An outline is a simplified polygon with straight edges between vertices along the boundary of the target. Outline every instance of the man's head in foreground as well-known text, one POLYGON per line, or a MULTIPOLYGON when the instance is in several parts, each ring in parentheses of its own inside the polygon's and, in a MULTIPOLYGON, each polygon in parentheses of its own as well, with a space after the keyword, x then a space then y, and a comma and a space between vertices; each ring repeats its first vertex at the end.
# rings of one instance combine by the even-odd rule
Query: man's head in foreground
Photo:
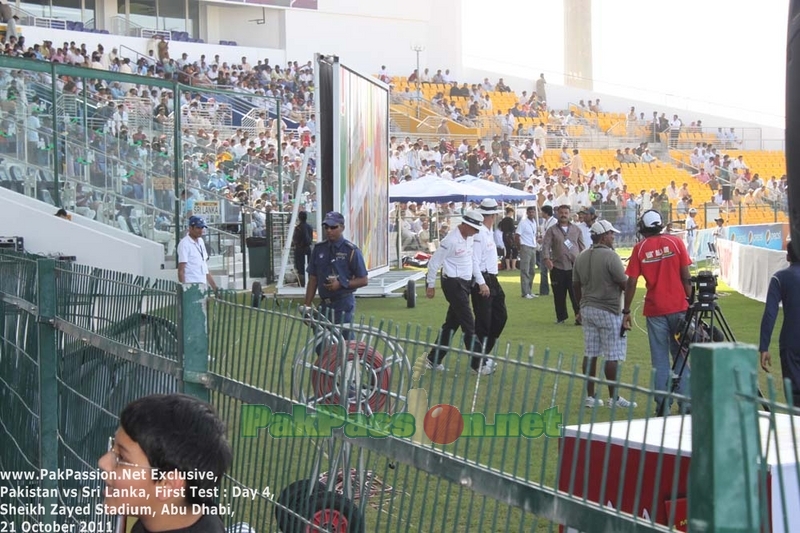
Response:
POLYGON ((184 528, 197 522, 204 514, 201 506, 214 507, 222 477, 231 464, 232 456, 224 425, 210 405, 190 396, 179 394, 145 396, 127 405, 121 414, 119 427, 109 441, 108 451, 99 458, 98 465, 106 474, 103 503, 111 514, 132 514, 138 517, 148 531, 160 531, 184 528), (185 509, 186 511, 164 512, 164 509, 185 509), (140 512, 148 506, 152 513, 140 512))

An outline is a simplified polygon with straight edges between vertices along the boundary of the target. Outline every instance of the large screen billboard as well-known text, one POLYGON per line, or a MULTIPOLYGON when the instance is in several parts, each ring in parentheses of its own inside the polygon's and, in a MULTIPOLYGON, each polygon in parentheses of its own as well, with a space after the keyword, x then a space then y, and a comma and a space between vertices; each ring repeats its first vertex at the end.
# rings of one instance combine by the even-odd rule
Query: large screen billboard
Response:
POLYGON ((346 236, 362 250, 368 271, 387 269, 389 265, 388 219, 389 215, 388 173, 389 163, 389 97, 387 87, 369 77, 361 75, 340 65, 338 80, 338 111, 338 136, 335 128, 334 162, 335 166, 334 203, 346 217, 346 236))

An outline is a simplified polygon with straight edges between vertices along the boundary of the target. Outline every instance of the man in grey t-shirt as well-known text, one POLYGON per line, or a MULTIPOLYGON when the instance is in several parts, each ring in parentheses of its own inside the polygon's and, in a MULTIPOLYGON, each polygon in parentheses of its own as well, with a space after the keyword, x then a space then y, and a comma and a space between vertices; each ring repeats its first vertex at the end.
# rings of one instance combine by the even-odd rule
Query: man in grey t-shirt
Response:
MULTIPOLYGON (((585 346, 583 369, 585 375, 593 378, 596 374, 597 358, 601 356, 605 357, 605 376, 609 383, 609 407, 627 408, 636 407, 635 402, 630 402, 618 394, 611 383, 616 383, 620 362, 625 360, 627 343, 622 326, 622 295, 626 286, 627 277, 621 260, 613 248, 614 234, 619 233, 609 221, 601 220, 591 225, 590 232, 593 245, 577 257, 572 272, 572 280, 576 298, 580 303, 580 317, 583 327, 585 346)), ((587 396, 584 403, 586 407, 603 406, 603 400, 595 397, 595 383, 587 379, 587 396)))

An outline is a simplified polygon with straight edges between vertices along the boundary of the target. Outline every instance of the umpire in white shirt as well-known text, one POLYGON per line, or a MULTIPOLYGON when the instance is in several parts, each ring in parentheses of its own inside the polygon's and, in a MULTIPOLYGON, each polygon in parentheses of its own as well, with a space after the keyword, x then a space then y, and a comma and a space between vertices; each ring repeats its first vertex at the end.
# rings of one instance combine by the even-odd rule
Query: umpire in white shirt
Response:
MULTIPOLYGON (((445 237, 428 263, 426 297, 432 299, 435 295, 435 282, 438 271, 442 269, 442 290, 449 304, 447 314, 439 335, 439 346, 432 349, 428 356, 428 367, 444 371, 442 361, 446 354, 452 334, 461 327, 466 348, 471 351, 481 351, 480 343, 475 335, 475 322, 470 303, 470 296, 473 283, 477 283, 482 296, 489 297, 490 291, 481 273, 473 259, 474 237, 483 226, 483 214, 476 210, 469 210, 462 217, 462 222, 445 237)), ((473 372, 491 373, 492 366, 481 367, 482 357, 474 356, 471 362, 473 372)))
MULTIPOLYGON (((487 198, 482 201, 477 210, 483 214, 483 225, 474 239, 473 260, 489 288, 490 293, 488 297, 480 293, 479 286, 473 285, 472 291, 472 303, 475 316, 475 322, 476 334, 485 354, 491 353, 497 340, 501 334, 507 321, 507 312, 504 292, 498 281, 498 260, 497 249, 493 236, 493 228, 496 214, 502 213, 495 199, 487 198)), ((493 365, 493 360, 487 359, 484 365, 493 365)))

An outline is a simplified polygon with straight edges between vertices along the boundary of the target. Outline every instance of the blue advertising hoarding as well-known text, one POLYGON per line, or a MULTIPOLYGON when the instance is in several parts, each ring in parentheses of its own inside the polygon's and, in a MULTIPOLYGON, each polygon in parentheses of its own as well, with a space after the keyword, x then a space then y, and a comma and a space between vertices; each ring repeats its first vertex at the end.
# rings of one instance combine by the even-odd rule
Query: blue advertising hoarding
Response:
POLYGON ((742 226, 734 226, 726 228, 725 237, 730 240, 741 244, 754 246, 777 250, 783 249, 786 232, 786 225, 782 223, 775 224, 750 225, 742 226))

